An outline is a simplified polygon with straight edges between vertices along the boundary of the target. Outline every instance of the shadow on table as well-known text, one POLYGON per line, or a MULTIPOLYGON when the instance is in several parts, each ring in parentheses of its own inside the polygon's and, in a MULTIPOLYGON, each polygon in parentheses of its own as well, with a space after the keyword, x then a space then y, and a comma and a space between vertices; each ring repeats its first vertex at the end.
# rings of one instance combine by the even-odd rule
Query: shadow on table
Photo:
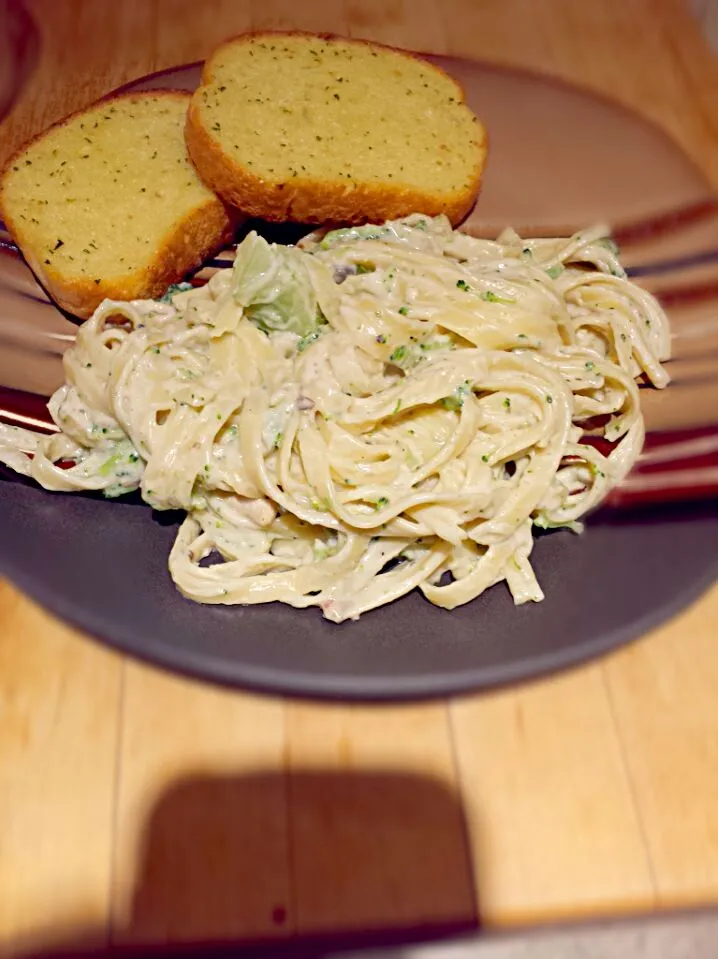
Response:
POLYGON ((458 800, 439 780, 388 771, 294 771, 289 775, 266 772, 233 777, 202 775, 177 781, 158 800, 147 821, 138 853, 134 880, 125 841, 116 852, 113 873, 114 929, 79 930, 73 941, 58 941, 49 928, 33 936, 33 948, 12 950, 29 959, 58 959, 62 956, 265 955, 318 956, 346 949, 395 946, 453 937, 478 929, 477 908, 464 816, 458 800))

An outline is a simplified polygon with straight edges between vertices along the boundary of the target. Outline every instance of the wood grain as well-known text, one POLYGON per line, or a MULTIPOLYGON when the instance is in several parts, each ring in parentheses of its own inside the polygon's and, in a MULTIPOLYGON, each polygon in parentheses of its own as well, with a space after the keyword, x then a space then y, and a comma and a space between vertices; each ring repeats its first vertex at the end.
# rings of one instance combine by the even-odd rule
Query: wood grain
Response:
POLYGON ((238 3, 234 0, 219 0, 213 3, 198 3, 193 0, 156 0, 155 15, 157 26, 153 33, 154 47, 154 60, 153 69, 162 69, 203 59, 218 45, 230 36, 244 32, 252 27, 251 11, 247 3, 238 3), (173 22, 191 24, 193 28, 182 30, 167 29, 166 25, 173 22))
POLYGON ((297 3, 292 0, 254 0, 251 4, 251 25, 254 30, 266 29, 285 30, 303 30, 315 32, 328 32, 347 33, 349 22, 346 15, 345 4, 342 0, 314 0, 310 3, 297 3))
POLYGON ((678 906, 715 901, 718 889, 718 702, 718 593, 715 589, 678 621, 664 626, 649 637, 614 655, 606 664, 606 676, 654 870, 658 898, 662 905, 678 906))
POLYGON ((388 44, 431 53, 440 54, 447 52, 445 18, 439 4, 433 0, 391 0, 368 3, 363 0, 347 0, 349 33, 352 37, 373 40, 388 44))
POLYGON ((480 912, 483 925, 495 925, 540 920, 555 914, 583 916, 652 907, 655 897, 649 861, 601 674, 601 666, 591 666, 572 674, 510 691, 454 704, 451 708, 460 774, 469 822, 480 912))
MULTIPOLYGON (((10 586, 1 586, 0 600, 0 952, 21 951, 30 942, 106 937, 127 941, 289 934, 328 929, 450 923, 495 925, 718 899, 718 713, 716 709, 718 590, 674 622, 602 664, 482 699, 446 705, 397 709, 323 708, 256 699, 208 688, 122 661, 43 613, 10 586)), ((439 53, 474 57, 546 72, 597 90, 644 114, 669 132, 718 186, 718 67, 680 0, 611 0, 592 4, 561 0, 294 0, 26 0, 42 34, 41 59, 21 99, 0 130, 0 160, 49 123, 135 76, 204 57, 220 40, 251 27, 329 30, 439 53)))
POLYGON ((13 945, 19 951, 49 940, 77 935, 101 943, 107 934, 113 819, 113 800, 119 726, 120 658, 63 626, 4 583, 0 582, 0 919, 0 956, 13 945))
POLYGON ((244 696, 178 678, 138 664, 127 664, 123 704, 112 893, 114 938, 120 942, 159 942, 284 935, 289 928, 287 920, 277 920, 277 910, 289 915, 287 779, 284 770, 284 711, 281 702, 244 696))

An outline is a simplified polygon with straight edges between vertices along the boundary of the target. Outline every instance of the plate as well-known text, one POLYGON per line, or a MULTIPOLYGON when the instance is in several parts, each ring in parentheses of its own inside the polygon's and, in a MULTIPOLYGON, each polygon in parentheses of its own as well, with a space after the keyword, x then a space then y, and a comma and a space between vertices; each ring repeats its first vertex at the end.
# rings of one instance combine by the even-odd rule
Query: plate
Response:
POLYGON ((588 659, 647 631, 696 597, 718 573, 718 509, 705 508, 655 520, 653 516, 598 515, 582 537, 563 531, 540 537, 532 554, 532 563, 547 596, 543 603, 516 607, 502 584, 450 613, 433 606, 416 593, 365 615, 358 621, 336 625, 325 621, 316 607, 299 611, 280 604, 243 607, 200 606, 180 596, 167 573, 167 559, 179 517, 153 513, 138 502, 108 502, 80 494, 49 494, 22 482, 0 482, 0 572, 54 613, 125 652, 190 675, 251 689, 304 696, 355 699, 412 699, 477 690, 544 673, 588 659))
MULTIPOLYGON (((226 608, 195 605, 177 593, 167 573, 167 557, 180 517, 153 513, 135 497, 110 503, 94 495, 49 494, 3 470, 0 476, 0 573, 56 614, 120 650, 174 670, 228 685, 299 696, 354 699, 411 699, 475 691, 534 676, 584 661, 642 634, 692 601, 718 574, 718 503, 665 512, 615 513, 604 509, 591 518, 584 537, 562 532, 539 537, 531 559, 547 597, 543 603, 515 608, 503 583, 452 613, 435 608, 416 593, 339 627, 323 620, 318 609, 299 611, 280 605, 226 608)), ((548 79, 459 60, 432 58, 463 82, 469 102, 487 124, 493 147, 480 201, 463 228, 477 235, 494 235, 508 223, 533 236, 564 233, 601 219, 612 224, 624 247, 624 259, 643 283, 665 296, 676 333, 678 384, 662 395, 644 392, 649 426, 657 430, 714 421, 718 407, 718 380, 710 366, 713 330, 706 326, 715 311, 715 261, 704 252, 718 249, 718 207, 699 171, 657 130, 615 104, 548 79)), ((75 324, 50 305, 22 262, 7 246, 0 262, 0 385, 46 395, 62 380, 60 356, 74 335, 75 324)), ((195 87, 200 67, 193 65, 139 80, 133 88, 195 87)))

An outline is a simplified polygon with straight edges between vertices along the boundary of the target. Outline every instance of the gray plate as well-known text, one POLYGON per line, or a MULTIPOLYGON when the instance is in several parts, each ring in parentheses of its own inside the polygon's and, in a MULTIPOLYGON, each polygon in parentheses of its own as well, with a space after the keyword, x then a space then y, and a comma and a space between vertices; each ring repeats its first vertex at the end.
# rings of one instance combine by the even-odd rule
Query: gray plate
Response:
MULTIPOLYGON (((154 514, 136 500, 109 503, 93 496, 49 494, 0 474, 0 572, 53 612, 121 650, 181 672, 240 687, 323 698, 408 699, 483 689, 551 671, 588 659, 643 633, 686 605, 718 576, 718 505, 661 513, 598 513, 582 538, 565 532, 540 537, 532 557, 547 600, 516 608, 503 584, 451 613, 436 608, 415 594, 340 627, 324 621, 318 610, 297 611, 281 605, 240 608, 200 606, 181 598, 170 581, 166 563, 178 518, 154 514)), ((711 260, 683 271, 645 268, 644 264, 694 251, 697 245, 718 247, 716 206, 702 176, 664 135, 616 105, 542 78, 461 61, 436 59, 465 84, 469 102, 485 119, 492 135, 492 155, 481 199, 464 228, 488 235, 510 222, 529 233, 563 232, 603 218, 617 226, 627 259, 653 289, 669 298, 679 360, 671 366, 678 384, 665 393, 646 395, 648 422, 654 430, 698 424, 697 413, 712 422, 718 407, 711 399, 718 382, 712 367, 712 341, 705 340, 706 318, 715 316, 711 260), (709 291, 696 299, 696 287, 709 291)), ((36 392, 52 389, 61 379, 60 353, 73 336, 74 326, 51 307, 12 250, 0 263, 0 384, 36 392)), ((195 66, 139 81, 138 86, 194 86, 199 73, 195 66)))
POLYGON ((0 482, 0 571, 48 609, 123 651, 188 674, 241 687, 324 698, 401 699, 436 696, 490 687, 561 668, 597 655, 648 630, 694 599, 718 574, 718 507, 655 517, 599 514, 582 537, 563 531, 540 537, 531 558, 546 594, 544 603, 515 607, 505 587, 495 587, 470 604, 448 613, 433 606, 416 593, 368 614, 356 622, 335 625, 325 621, 317 609, 298 611, 282 605, 239 607, 200 606, 178 595, 167 572, 167 559, 179 517, 153 513, 138 501, 109 503, 93 496, 48 494, 22 482, 0 482))

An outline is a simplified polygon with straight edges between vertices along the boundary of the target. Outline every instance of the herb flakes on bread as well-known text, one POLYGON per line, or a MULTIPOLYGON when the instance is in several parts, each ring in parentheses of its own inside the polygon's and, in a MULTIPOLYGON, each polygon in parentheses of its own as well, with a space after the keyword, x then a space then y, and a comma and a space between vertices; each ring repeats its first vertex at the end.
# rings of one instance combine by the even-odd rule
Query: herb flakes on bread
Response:
POLYGON ((231 239, 238 219, 201 181, 187 155, 183 132, 190 95, 179 90, 120 94, 99 102, 55 125, 22 148, 7 164, 0 181, 0 212, 10 232, 37 277, 60 306, 80 317, 88 317, 104 298, 125 300, 158 296, 231 239))
POLYGON ((201 85, 191 99, 185 134, 189 153, 202 179, 225 200, 250 215, 274 221, 359 223, 397 218, 417 211, 430 215, 445 213, 455 225, 466 215, 477 197, 487 149, 484 129, 465 103, 462 88, 437 66, 405 52, 368 42, 308 34, 271 32, 242 35, 220 46, 204 65, 201 85))

